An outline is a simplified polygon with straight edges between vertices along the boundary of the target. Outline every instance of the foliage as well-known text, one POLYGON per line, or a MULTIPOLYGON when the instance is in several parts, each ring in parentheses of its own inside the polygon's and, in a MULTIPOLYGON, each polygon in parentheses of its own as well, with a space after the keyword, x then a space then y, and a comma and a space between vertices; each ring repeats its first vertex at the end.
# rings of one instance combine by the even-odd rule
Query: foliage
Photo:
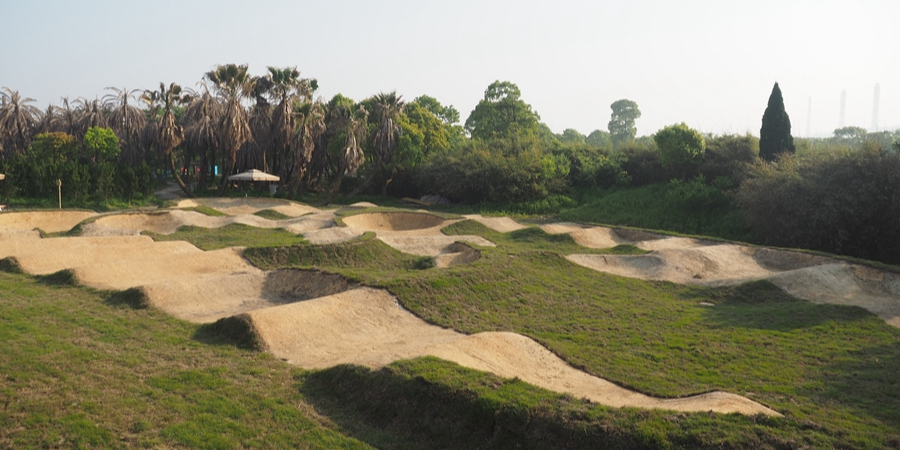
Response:
POLYGON ((636 134, 635 120, 642 116, 637 104, 633 101, 625 99, 621 99, 611 104, 612 114, 608 127, 610 138, 614 146, 618 147, 633 140, 636 134))
POLYGON ((736 135, 709 136, 706 140, 706 150, 698 171, 710 180, 720 177, 729 177, 738 184, 743 179, 749 165, 758 159, 759 149, 759 140, 754 136, 747 134, 742 136, 736 135))
POLYGON ((452 125, 458 123, 460 119, 460 114, 452 105, 444 106, 436 99, 427 95, 423 95, 414 99, 412 103, 415 103, 424 108, 448 125, 452 125))
POLYGON ((610 135, 607 131, 597 129, 590 133, 585 139, 585 143, 586 143, 596 148, 600 148, 608 150, 612 150, 612 143, 610 135))
POLYGON ((684 122, 665 127, 656 133, 654 138, 660 154, 660 162, 664 168, 672 168, 679 169, 683 177, 690 171, 696 167, 702 159, 705 151, 705 142, 703 136, 697 131, 689 128, 684 122))
POLYGON ((511 138, 519 136, 524 139, 533 138, 539 134, 538 126, 540 119, 537 113, 533 111, 530 105, 521 100, 521 93, 517 85, 507 81, 502 82, 498 80, 488 86, 485 92, 484 97, 470 114, 465 123, 465 128, 471 137, 486 140, 497 138, 511 138))
POLYGON ((760 131, 760 157, 768 161, 774 160, 777 154, 786 152, 791 153, 795 153, 795 148, 791 134, 791 125, 789 117, 785 109, 781 91, 777 83, 775 83, 762 119, 762 125, 760 131))
POLYGON ((816 157, 798 157, 784 154, 774 162, 758 164, 738 190, 736 200, 748 223, 758 232, 764 243, 772 245, 813 249, 896 264, 900 262, 900 235, 897 231, 900 220, 900 155, 874 145, 854 152, 826 154, 816 157))
POLYGON ((93 162, 103 162, 110 163, 114 162, 119 158, 120 150, 118 138, 112 129, 106 128, 90 127, 85 133, 83 139, 86 154, 93 162))

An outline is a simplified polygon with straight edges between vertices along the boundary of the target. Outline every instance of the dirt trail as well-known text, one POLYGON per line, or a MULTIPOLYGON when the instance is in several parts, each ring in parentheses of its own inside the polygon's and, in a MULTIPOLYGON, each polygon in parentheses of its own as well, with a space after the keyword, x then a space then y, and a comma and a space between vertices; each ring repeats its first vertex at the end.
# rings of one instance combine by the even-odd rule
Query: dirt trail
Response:
POLYGON ((52 233, 68 231, 84 220, 97 215, 97 213, 88 211, 64 211, 48 210, 46 211, 10 212, 0 213, 0 229, 9 230, 32 230, 38 228, 48 233, 52 233))
MULTIPOLYGON (((489 371, 505 377, 517 377, 545 388, 587 398, 607 405, 673 409, 681 411, 705 411, 778 414, 762 405, 736 395, 719 392, 675 400, 660 400, 635 393, 574 369, 529 338, 511 333, 484 333, 468 336, 426 323, 401 307, 395 298, 384 290, 356 286, 333 275, 290 270, 264 272, 249 265, 235 248, 204 252, 186 243, 156 243, 143 236, 107 236, 40 239, 13 236, 0 242, 0 254, 22 258, 30 272, 68 267, 84 285, 102 289, 141 288, 151 304, 182 319, 202 323, 240 314, 249 319, 271 353, 307 368, 324 368, 343 362, 378 367, 396 360, 432 354, 474 369, 489 371), (43 255, 64 255, 54 260, 43 255)), ((352 216, 344 219, 349 228, 310 228, 309 233, 344 229, 357 234, 373 228, 380 238, 413 254, 427 253, 444 265, 475 260, 480 252, 456 241, 468 241, 478 245, 494 245, 478 237, 442 236, 439 231, 447 222, 419 214, 414 218, 352 216)), ((227 218, 214 218, 187 211, 171 211, 162 213, 107 216, 96 221, 99 234, 138 232, 145 227, 170 231, 175 224, 189 222, 213 225, 225 223, 227 218)), ((283 226, 284 221, 258 220, 260 224, 283 226)), ((293 219, 297 220, 322 214, 319 220, 327 221, 327 211, 293 219)), ((506 228, 512 224, 492 221, 506 228)))
POLYGON ((557 224, 541 227, 549 233, 569 233, 581 245, 594 248, 610 247, 612 243, 630 243, 650 252, 644 255, 601 255, 575 254, 567 256, 570 261, 595 270, 633 278, 669 281, 677 283, 717 286, 734 285, 753 280, 767 279, 795 297, 818 303, 858 306, 873 312, 891 325, 900 328, 900 275, 830 258, 798 252, 759 248, 679 237, 667 237, 634 230, 617 230, 601 227, 583 227, 572 224, 557 224), (584 234, 609 235, 609 241, 584 239, 584 234))

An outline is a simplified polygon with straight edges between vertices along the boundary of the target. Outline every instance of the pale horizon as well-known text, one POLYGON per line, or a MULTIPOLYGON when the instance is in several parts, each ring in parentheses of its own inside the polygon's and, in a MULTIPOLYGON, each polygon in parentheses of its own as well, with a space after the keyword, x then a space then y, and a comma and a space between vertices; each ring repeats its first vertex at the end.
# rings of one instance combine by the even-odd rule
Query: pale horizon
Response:
POLYGON ((458 109, 463 122, 494 80, 517 83, 524 99, 556 134, 570 127, 586 135, 596 129, 607 130, 611 103, 623 97, 637 102, 643 116, 636 121, 638 135, 650 135, 666 125, 683 122, 707 134, 757 134, 772 85, 779 82, 795 137, 806 137, 808 119, 812 137, 828 137, 839 124, 841 91, 847 90, 846 125, 872 130, 874 85, 880 84, 879 129, 900 129, 900 58, 900 31, 892 19, 900 16, 900 1, 764 1, 751 4, 708 1, 642 1, 613 3, 585 1, 536 2, 468 1, 436 4, 408 1, 287 2, 264 0, 256 3, 164 0, 147 7, 136 3, 104 1, 47 1, 7 2, 0 11, 9 20, 0 31, 0 84, 35 99, 37 108, 60 104, 62 97, 101 98, 107 86, 153 89, 163 82, 192 87, 217 64, 249 64, 251 74, 263 74, 268 66, 296 66, 304 77, 317 78, 325 100, 339 92, 357 101, 380 92, 395 90, 407 100, 426 94, 458 109))

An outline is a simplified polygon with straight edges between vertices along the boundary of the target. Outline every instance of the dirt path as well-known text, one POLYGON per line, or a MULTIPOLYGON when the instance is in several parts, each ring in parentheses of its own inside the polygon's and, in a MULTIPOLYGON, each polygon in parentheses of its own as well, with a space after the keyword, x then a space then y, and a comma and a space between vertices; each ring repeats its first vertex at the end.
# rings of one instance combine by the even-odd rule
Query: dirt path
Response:
MULTIPOLYGON (((244 214, 227 217, 211 217, 189 211, 172 211, 156 213, 105 216, 83 229, 101 236, 43 239, 0 230, 0 255, 17 257, 31 274, 69 268, 82 284, 101 289, 124 289, 136 286, 144 292, 151 304, 182 319, 202 323, 240 314, 252 323, 269 352, 310 370, 345 363, 379 367, 396 360, 431 355, 506 377, 517 377, 541 387, 609 405, 694 411, 778 415, 775 411, 743 397, 722 392, 671 400, 657 399, 630 391, 575 369, 532 340, 513 333, 481 333, 469 336, 428 324, 402 308, 388 291, 356 286, 334 275, 292 270, 264 272, 249 265, 235 248, 204 252, 184 242, 153 242, 142 236, 115 236, 150 229, 167 232, 187 223, 213 227, 235 222, 267 227, 293 225, 310 226, 309 233, 345 229, 357 234, 374 229, 380 239, 409 253, 435 255, 435 259, 471 260, 478 251, 457 242, 467 237, 441 235, 439 231, 447 222, 433 216, 398 218, 359 215, 343 219, 349 228, 316 227, 307 221, 323 220, 334 212, 316 212, 284 221, 273 221, 244 214)), ((516 228, 506 221, 490 221, 494 227, 516 228)), ((469 241, 479 245, 494 245, 473 235, 469 241)))
POLYGON ((595 270, 633 278, 669 281, 677 283, 716 286, 741 284, 748 281, 766 279, 795 297, 818 303, 858 306, 873 312, 891 325, 900 328, 900 275, 830 258, 797 252, 759 248, 676 237, 667 237, 640 232, 623 231, 600 227, 582 227, 572 224, 558 224, 541 227, 549 233, 570 233, 578 243, 587 247, 606 248, 611 243, 630 243, 650 252, 644 255, 601 255, 575 254, 567 256, 570 261, 595 270))

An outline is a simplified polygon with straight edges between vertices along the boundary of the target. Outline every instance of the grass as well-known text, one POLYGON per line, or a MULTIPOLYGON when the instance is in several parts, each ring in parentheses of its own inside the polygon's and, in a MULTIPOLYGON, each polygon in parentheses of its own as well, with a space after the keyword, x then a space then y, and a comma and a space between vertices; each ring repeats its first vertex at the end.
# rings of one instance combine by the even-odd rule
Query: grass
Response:
POLYGON ((257 211, 254 215, 271 220, 283 220, 291 218, 291 216, 289 216, 272 209, 265 209, 263 210, 257 211))
MULTIPOLYGON (((664 282, 648 282, 600 273, 570 263, 562 256, 574 251, 585 252, 566 235, 549 235, 534 227, 504 234, 493 231, 474 221, 463 221, 444 229, 447 234, 478 234, 498 244, 498 248, 480 248, 483 257, 472 264, 437 270, 411 271, 389 261, 362 268, 369 260, 360 256, 306 259, 312 265, 391 290, 410 311, 430 322, 467 333, 486 331, 515 331, 534 338, 577 367, 627 387, 658 397, 678 397, 720 389, 747 396, 785 414, 785 418, 766 422, 761 429, 752 418, 713 415, 701 420, 691 413, 660 421, 651 413, 635 427, 658 429, 666 445, 677 446, 681 435, 686 432, 702 446, 715 446, 717 442, 750 449, 757 440, 794 446, 863 448, 900 445, 900 384, 892 374, 900 372, 900 332, 861 308, 816 304, 792 298, 767 281, 727 288, 688 287, 664 282), (702 428, 685 427, 689 423, 703 423, 702 428), (354 260, 353 267, 345 267, 346 260, 354 260)), ((312 254, 335 250, 301 246, 288 249, 255 249, 250 260, 265 267, 290 266, 312 254), (268 258, 280 252, 293 253, 292 260, 268 258)), ((601 421, 629 423, 632 411, 609 409, 601 421)))
POLYGON ((560 220, 630 226, 649 229, 664 230, 687 234, 702 235, 753 243, 756 239, 737 211, 731 206, 723 207, 700 213, 688 211, 673 204, 667 197, 668 184, 663 183, 634 188, 625 188, 606 190, 598 189, 576 192, 575 196, 579 198, 578 206, 561 210, 558 214, 560 220))
POLYGON ((372 448, 341 433, 333 422, 319 415, 306 401, 297 384, 307 374, 264 353, 250 352, 209 340, 192 339, 200 327, 182 322, 153 309, 134 309, 109 300, 109 294, 84 288, 41 284, 36 278, 0 272, 0 341, 4 342, 0 368, 0 448, 185 448, 210 449, 255 448, 372 448))
POLYGON ((235 223, 214 229, 192 226, 182 226, 174 233, 167 235, 148 232, 143 233, 150 236, 157 241, 171 241, 178 240, 187 241, 204 250, 212 250, 235 246, 287 246, 300 244, 304 242, 303 237, 279 228, 269 229, 262 229, 235 223))
POLYGON ((194 211, 208 216, 217 217, 228 216, 228 214, 224 213, 206 205, 198 205, 194 207, 183 208, 179 208, 182 210, 189 211, 194 211))

